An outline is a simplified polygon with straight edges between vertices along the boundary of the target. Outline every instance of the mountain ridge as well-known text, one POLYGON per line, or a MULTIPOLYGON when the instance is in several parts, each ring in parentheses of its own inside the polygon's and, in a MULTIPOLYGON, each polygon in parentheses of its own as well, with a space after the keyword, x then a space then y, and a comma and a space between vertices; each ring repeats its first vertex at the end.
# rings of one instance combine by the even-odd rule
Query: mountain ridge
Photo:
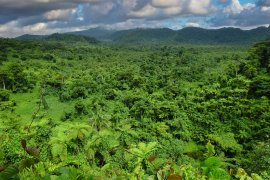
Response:
POLYGON ((94 38, 87 36, 77 35, 73 34, 59 33, 53 33, 55 34, 47 35, 34 35, 26 34, 18 37, 15 39, 24 40, 31 40, 48 41, 66 42, 79 42, 94 43, 98 43, 99 41, 94 38))
MULTIPOLYGON (((162 42, 200 44, 232 44, 253 43, 257 41, 261 41, 270 38, 270 26, 268 27, 259 27, 252 29, 248 30, 244 30, 239 28, 231 27, 225 27, 217 29, 206 29, 198 27, 186 27, 182 29, 178 30, 173 30, 169 28, 141 28, 122 30, 116 30, 100 28, 92 28, 87 30, 62 33, 60 34, 66 34, 94 38, 100 41, 106 42, 119 43, 156 43, 162 42)), ((17 37, 17 39, 26 40, 34 40, 45 39, 50 35, 24 35, 17 37)))

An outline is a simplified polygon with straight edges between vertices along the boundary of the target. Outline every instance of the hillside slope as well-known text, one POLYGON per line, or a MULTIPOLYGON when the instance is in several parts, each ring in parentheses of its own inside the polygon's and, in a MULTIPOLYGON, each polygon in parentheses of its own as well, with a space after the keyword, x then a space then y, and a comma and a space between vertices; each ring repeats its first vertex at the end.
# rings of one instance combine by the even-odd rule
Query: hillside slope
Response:
MULTIPOLYGON (((83 37, 87 37, 94 38, 100 41, 118 43, 129 43, 133 44, 150 43, 170 43, 193 44, 241 44, 245 43, 250 44, 270 38, 270 26, 268 27, 259 27, 254 29, 248 30, 243 30, 238 28, 234 28, 230 27, 217 29, 206 29, 194 27, 189 27, 178 30, 174 30, 167 28, 141 28, 125 30, 110 30, 102 28, 93 28, 88 30, 65 33, 66 34, 56 34, 58 35, 67 38, 69 34, 71 36, 68 38, 76 39, 76 36, 83 37)), ((28 35, 22 35, 16 39, 30 40, 51 39, 50 36, 28 35)), ((77 39, 82 41, 82 38, 77 39)))

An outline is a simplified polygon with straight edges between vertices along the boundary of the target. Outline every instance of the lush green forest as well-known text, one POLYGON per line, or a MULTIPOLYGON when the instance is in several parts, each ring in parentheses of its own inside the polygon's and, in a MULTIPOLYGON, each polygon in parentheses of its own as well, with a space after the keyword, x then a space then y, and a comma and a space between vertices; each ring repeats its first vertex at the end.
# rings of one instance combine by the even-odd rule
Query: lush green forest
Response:
POLYGON ((183 179, 192 180, 227 180, 231 179, 252 180, 270 179, 270 42, 261 42, 252 46, 232 45, 130 44, 119 44, 101 43, 91 38, 81 38, 79 42, 74 35, 59 36, 57 34, 43 41, 26 41, 11 39, 0 39, 0 179, 94 179, 179 180, 183 179))

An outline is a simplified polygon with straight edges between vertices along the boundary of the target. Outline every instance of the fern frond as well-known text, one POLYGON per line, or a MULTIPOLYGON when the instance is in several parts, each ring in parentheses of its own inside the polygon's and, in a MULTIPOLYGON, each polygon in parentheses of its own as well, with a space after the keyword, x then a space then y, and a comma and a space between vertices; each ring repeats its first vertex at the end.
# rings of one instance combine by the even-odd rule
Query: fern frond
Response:
POLYGON ((6 169, 0 173, 0 179, 6 180, 4 179, 9 179, 16 176, 19 172, 19 170, 18 165, 13 165, 8 167, 6 169))

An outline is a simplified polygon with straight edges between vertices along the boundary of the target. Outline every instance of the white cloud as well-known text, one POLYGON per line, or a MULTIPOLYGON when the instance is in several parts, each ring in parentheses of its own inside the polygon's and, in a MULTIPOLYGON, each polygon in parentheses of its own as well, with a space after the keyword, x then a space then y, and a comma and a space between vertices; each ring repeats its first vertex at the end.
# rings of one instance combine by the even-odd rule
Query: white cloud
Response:
POLYGON ((248 3, 243 5, 244 10, 250 10, 256 7, 256 5, 251 3, 248 3))
POLYGON ((265 12, 269 11, 270 13, 270 7, 264 6, 262 8, 261 6, 261 11, 265 12))
POLYGON ((74 9, 56 9, 58 10, 53 10, 48 12, 44 14, 44 17, 48 20, 63 20, 68 19, 69 16, 76 13, 76 10, 74 9))
POLYGON ((136 6, 137 2, 136 0, 123 0, 122 4, 124 9, 128 10, 132 9, 136 6))
POLYGON ((182 11, 183 10, 181 6, 178 6, 174 7, 170 7, 163 10, 164 14, 165 14, 169 16, 171 16, 176 15, 181 13, 182 11))
POLYGON ((6 33, 9 34, 11 29, 16 27, 17 26, 17 22, 16 21, 12 21, 3 25, 0 25, 0 36, 5 36, 6 33))
POLYGON ((211 6, 211 0, 199 0, 201 1, 195 0, 191 0, 189 6, 189 10, 191 13, 198 14, 205 14, 209 13, 210 10, 211 12, 210 4, 211 6))
POLYGON ((10 22, 0 26, 0 36, 7 37, 12 37, 20 35, 27 33, 36 34, 41 34, 48 31, 48 27, 46 23, 38 23, 31 25, 20 28, 17 21, 12 21, 10 22))
POLYGON ((229 14, 238 14, 242 12, 244 10, 250 10, 256 7, 256 5, 251 3, 247 3, 242 5, 239 1, 240 0, 232 0, 231 4, 227 7, 225 8, 223 12, 229 14))
POLYGON ((188 22, 187 24, 186 22, 186 27, 200 27, 200 24, 198 23, 192 22, 188 22))
POLYGON ((182 1, 180 0, 152 0, 152 5, 156 7, 170 7, 179 6, 183 0, 182 1))
POLYGON ((223 13, 224 14, 217 14, 208 21, 209 22, 211 26, 218 27, 229 26, 240 27, 246 29, 248 29, 260 26, 264 26, 269 24, 270 14, 270 9, 268 5, 270 2, 269 0, 257 0, 256 4, 250 3, 241 4, 238 0, 232 0, 230 5, 224 8, 223 13))
POLYGON ((106 15, 113 9, 114 5, 114 3, 109 1, 105 2, 107 3, 100 3, 88 5, 89 6, 91 6, 93 11, 100 14, 101 15, 106 15))
POLYGON ((23 28, 25 31, 33 32, 32 33, 43 31, 47 29, 47 24, 45 23, 37 23, 32 25, 26 26, 23 28))
POLYGON ((127 14, 129 15, 127 16, 140 18, 153 16, 157 13, 157 9, 152 6, 149 4, 148 4, 141 9, 137 11, 131 11, 131 12, 127 14))
POLYGON ((123 29, 138 27, 158 27, 162 25, 166 27, 171 27, 177 29, 184 26, 193 26, 197 27, 198 25, 210 27, 225 26, 237 26, 242 27, 263 25, 269 23, 270 15, 270 0, 257 0, 256 4, 248 3, 241 4, 239 0, 0 0, 0 36, 7 36, 11 37, 27 33, 40 34, 54 32, 72 31, 72 29, 77 29, 101 26, 123 29))

